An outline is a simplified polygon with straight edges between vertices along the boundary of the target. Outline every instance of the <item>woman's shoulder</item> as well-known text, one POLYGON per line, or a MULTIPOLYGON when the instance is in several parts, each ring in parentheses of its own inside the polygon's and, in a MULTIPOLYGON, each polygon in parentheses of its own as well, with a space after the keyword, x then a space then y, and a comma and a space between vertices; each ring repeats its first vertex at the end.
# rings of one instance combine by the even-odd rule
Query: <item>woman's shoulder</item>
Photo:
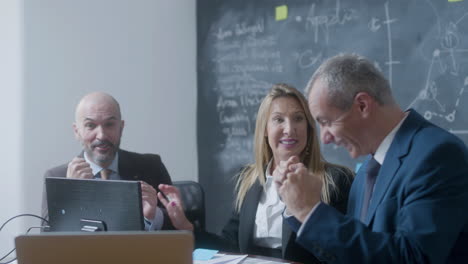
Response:
POLYGON ((344 213, 346 212, 348 197, 349 193, 354 177, 354 173, 349 168, 342 166, 328 163, 325 168, 327 173, 331 179, 332 183, 327 185, 330 190, 331 196, 330 205, 334 207, 341 212, 344 213))
POLYGON ((351 169, 347 167, 331 163, 327 163, 325 167, 327 173, 333 177, 335 179, 340 178, 338 179, 344 178, 342 179, 347 179, 351 181, 354 179, 354 175, 355 175, 351 169))

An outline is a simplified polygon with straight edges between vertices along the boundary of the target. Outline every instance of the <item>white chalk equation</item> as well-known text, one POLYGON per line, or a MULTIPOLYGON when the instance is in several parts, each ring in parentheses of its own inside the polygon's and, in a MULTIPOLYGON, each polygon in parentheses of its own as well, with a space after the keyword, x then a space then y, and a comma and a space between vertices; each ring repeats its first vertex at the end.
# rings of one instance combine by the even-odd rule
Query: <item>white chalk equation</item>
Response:
MULTIPOLYGON (((290 52, 300 70, 312 70, 316 68, 330 55, 327 50, 341 45, 345 49, 355 40, 351 33, 348 39, 346 30, 363 38, 374 39, 376 45, 382 46, 377 48, 372 46, 372 42, 367 42, 363 45, 371 49, 379 49, 385 52, 376 55, 375 62, 376 67, 385 72, 393 89, 412 89, 415 96, 409 103, 408 108, 415 108, 429 120, 440 119, 445 127, 456 134, 468 134, 468 124, 464 124, 462 120, 457 123, 457 115, 468 112, 463 107, 467 102, 466 90, 468 74, 468 12, 457 12, 458 16, 450 16, 440 14, 441 10, 433 0, 418 1, 418 10, 413 9, 407 13, 399 14, 399 4, 394 1, 381 1, 381 6, 375 8, 371 14, 365 12, 358 7, 352 8, 350 4, 346 6, 338 0, 329 3, 320 5, 314 3, 309 6, 307 14, 302 14, 303 9, 290 9, 296 25, 303 25, 306 33, 311 31, 310 40, 303 41, 310 44, 310 49, 304 44, 297 50, 290 52), (418 51, 422 58, 416 59, 402 55, 401 49, 410 49, 402 45, 407 45, 402 38, 401 34, 414 26, 408 23, 410 17, 417 19, 417 15, 410 12, 425 12, 426 17, 430 17, 429 30, 423 25, 427 32, 414 31, 414 35, 423 34, 419 40, 415 37, 416 42, 411 44, 416 47, 421 46, 418 51), (421 69, 427 69, 424 76, 413 76, 420 79, 421 88, 415 87, 404 87, 405 83, 394 83, 402 77, 394 74, 412 74, 408 72, 398 71, 399 67, 406 69, 410 63, 418 63, 421 69), (461 126, 467 129, 454 129, 461 126), (427 45, 431 47, 428 51, 427 45)), ((354 52, 367 54, 368 50, 364 49, 350 49, 354 52)), ((417 53, 410 56, 418 56, 417 53)))
POLYGON ((252 143, 255 126, 257 110, 263 98, 272 85, 271 81, 267 77, 273 74, 281 74, 285 71, 282 61, 283 55, 280 49, 278 36, 273 32, 268 32, 266 28, 268 22, 260 16, 251 22, 239 20, 228 22, 232 17, 243 17, 238 13, 230 13, 212 26, 209 40, 213 49, 209 50, 209 59, 210 71, 215 78, 209 89, 211 94, 216 96, 216 102, 217 124, 214 124, 223 136, 223 141, 218 143, 219 151, 217 158, 222 170, 227 172, 240 165, 251 162, 253 155, 253 148, 252 143))
MULTIPOLYGON (((201 96, 206 96, 212 112, 213 127, 222 135, 216 145, 223 172, 253 160, 252 143, 258 107, 273 83, 284 82, 303 88, 314 71, 325 59, 342 52, 353 52, 365 55, 373 60, 376 67, 382 71, 388 78, 398 102, 405 108, 414 108, 426 118, 458 135, 468 135, 468 5, 460 3, 456 6, 434 0, 396 1, 375 0, 351 1, 336 0, 324 1, 286 1, 288 13, 285 19, 275 20, 273 13, 276 7, 268 0, 253 1, 244 8, 241 4, 233 6, 230 0, 218 3, 226 13, 216 15, 203 36, 200 58, 199 76, 202 89, 201 96)), ((337 151, 331 147, 334 156, 337 151)))
POLYGON ((261 34, 265 31, 264 20, 260 19, 255 22, 250 24, 245 22, 243 22, 237 23, 232 26, 230 25, 226 27, 219 27, 214 33, 215 37, 220 41, 231 38, 245 35, 254 36, 254 38, 257 34, 261 34))
MULTIPOLYGON (((306 31, 313 31, 313 39, 315 43, 319 42, 323 39, 325 43, 329 43, 330 29, 336 26, 344 25, 351 21, 359 19, 357 10, 353 8, 342 8, 340 0, 335 0, 335 7, 328 12, 323 10, 317 10, 316 3, 312 4, 307 15, 305 19, 305 25, 306 31)), ((296 16, 296 20, 299 21, 303 20, 301 16, 296 16)))
MULTIPOLYGON (((414 107, 426 102, 436 106, 431 109, 425 109, 423 113, 424 117, 429 120, 437 118, 441 119, 450 124, 455 122, 458 114, 463 104, 463 98, 466 104, 466 96, 465 92, 468 85, 468 73, 466 67, 467 63, 468 49, 466 39, 466 32, 461 32, 459 29, 460 24, 464 23, 465 29, 468 24, 468 13, 465 13, 459 17, 454 17, 452 21, 437 21, 438 28, 435 35, 431 40, 437 44, 432 50, 430 61, 424 83, 416 98, 410 103, 409 107, 414 107), (453 96, 448 99, 442 100, 443 95, 451 91, 453 96), (437 80, 440 76, 444 77, 445 82, 438 82, 437 80), (445 86, 447 82, 453 84, 449 87, 445 86), (464 47, 462 44, 464 38, 464 47)), ((455 134, 468 134, 468 129, 456 129, 449 127, 450 131, 455 134)), ((432 10, 437 14, 437 8, 432 10)), ((438 18, 441 16, 437 15, 434 17, 438 18)))

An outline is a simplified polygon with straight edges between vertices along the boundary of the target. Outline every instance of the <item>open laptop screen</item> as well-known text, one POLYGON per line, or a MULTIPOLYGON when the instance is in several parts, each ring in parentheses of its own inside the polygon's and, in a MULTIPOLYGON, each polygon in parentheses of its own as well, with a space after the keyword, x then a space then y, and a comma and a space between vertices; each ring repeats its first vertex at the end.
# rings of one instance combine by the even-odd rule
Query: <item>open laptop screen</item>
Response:
POLYGON ((122 231, 143 230, 144 226, 142 208, 141 187, 139 182, 135 181, 125 181, 57 178, 48 177, 45 184, 47 196, 47 202, 49 214, 49 219, 50 231, 96 231, 93 229, 113 231, 122 231))

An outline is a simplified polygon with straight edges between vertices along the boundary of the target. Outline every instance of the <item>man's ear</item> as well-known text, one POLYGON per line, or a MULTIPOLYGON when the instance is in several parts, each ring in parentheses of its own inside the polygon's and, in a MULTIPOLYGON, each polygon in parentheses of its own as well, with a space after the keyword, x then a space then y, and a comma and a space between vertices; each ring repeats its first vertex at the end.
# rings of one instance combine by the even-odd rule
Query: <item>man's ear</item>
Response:
POLYGON ((356 104, 358 110, 362 117, 368 117, 371 112, 372 108, 374 107, 375 101, 368 93, 364 92, 360 92, 355 96, 354 101, 355 105, 356 104))
POLYGON ((80 137, 78 128, 76 123, 73 123, 72 127, 73 126, 74 135, 76 140, 80 140, 80 137))
POLYGON ((122 135, 125 124, 125 121, 123 120, 121 120, 121 126, 120 131, 121 135, 122 135))

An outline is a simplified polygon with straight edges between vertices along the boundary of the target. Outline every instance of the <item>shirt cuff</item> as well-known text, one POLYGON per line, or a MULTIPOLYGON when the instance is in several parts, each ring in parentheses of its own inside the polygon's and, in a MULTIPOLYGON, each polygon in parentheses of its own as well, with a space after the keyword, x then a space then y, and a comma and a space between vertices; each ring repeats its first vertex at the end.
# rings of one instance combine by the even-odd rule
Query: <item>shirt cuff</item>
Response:
POLYGON ((301 235, 303 228, 304 227, 306 222, 308 221, 311 216, 315 211, 317 207, 322 203, 320 202, 318 202, 311 210, 302 223, 301 226, 298 231, 297 234, 298 238, 301 235))
POLYGON ((156 210, 154 219, 150 220, 144 218, 145 228, 145 230, 150 231, 156 230, 160 230, 162 228, 164 221, 163 211, 158 207, 156 207, 156 210))

